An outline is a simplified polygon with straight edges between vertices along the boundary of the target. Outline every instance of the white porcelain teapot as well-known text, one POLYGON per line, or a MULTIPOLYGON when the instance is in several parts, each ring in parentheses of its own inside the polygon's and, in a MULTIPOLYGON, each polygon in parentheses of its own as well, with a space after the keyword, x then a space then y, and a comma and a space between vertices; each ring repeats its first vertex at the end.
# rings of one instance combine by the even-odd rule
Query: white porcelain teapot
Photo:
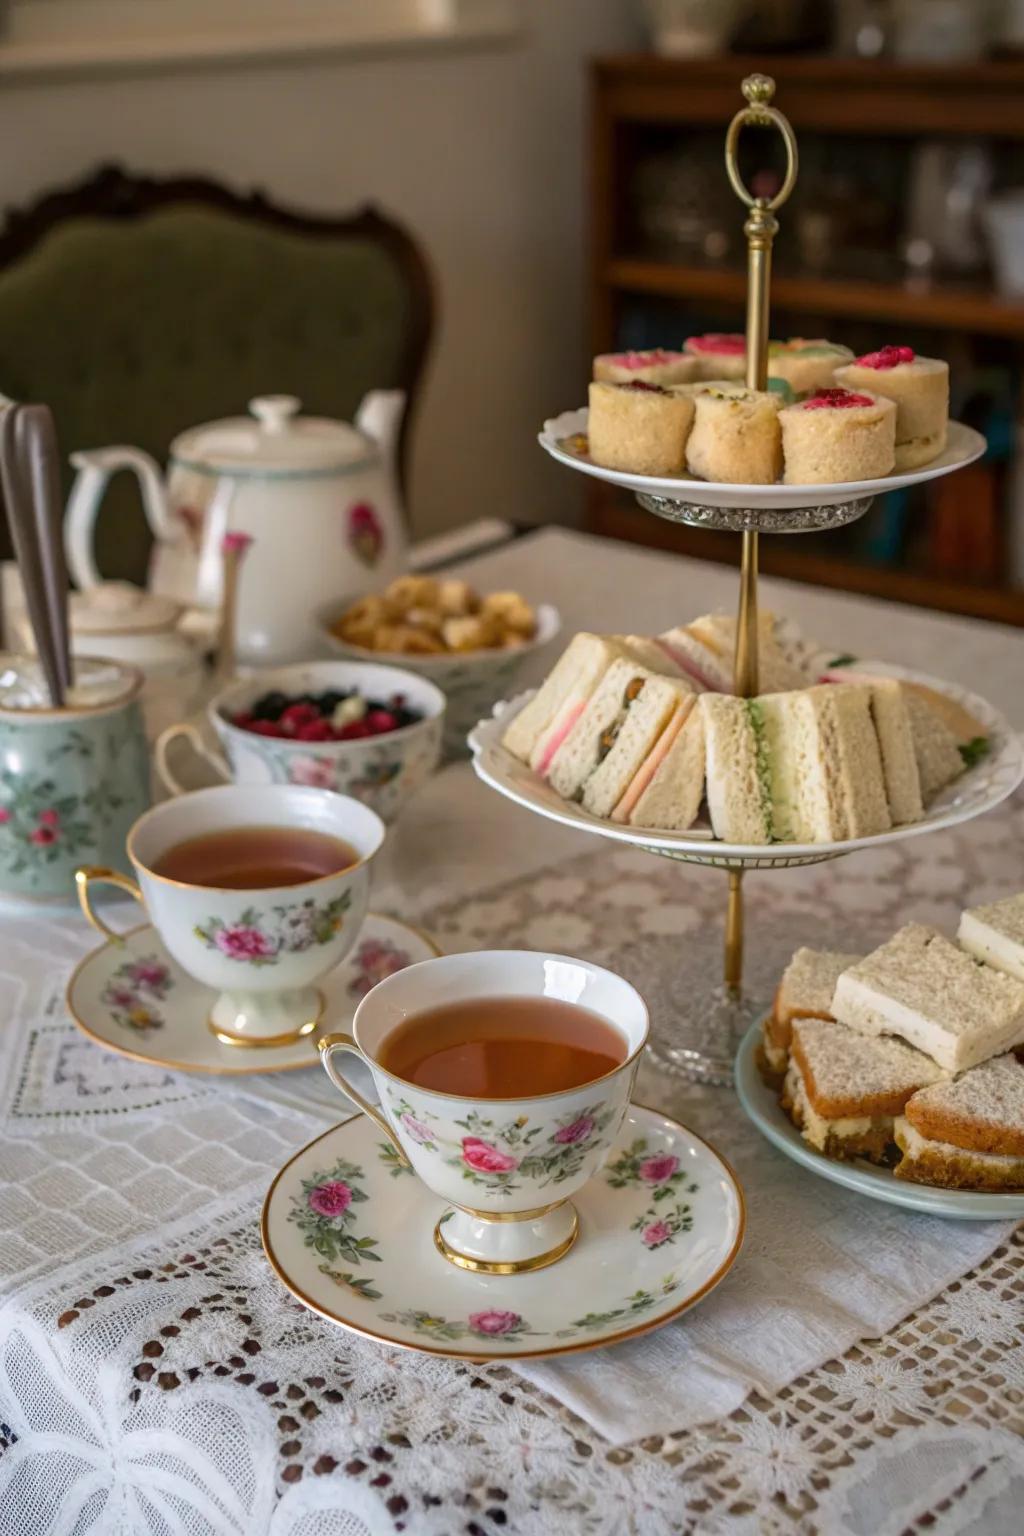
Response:
POLYGON ((300 403, 294 396, 265 396, 250 401, 250 417, 231 418, 190 429, 172 441, 166 483, 154 458, 141 450, 120 446, 74 453, 70 461, 79 470, 68 504, 64 531, 69 569, 79 588, 87 589, 101 582, 93 551, 95 519, 110 474, 128 468, 139 477, 146 516, 154 536, 149 589, 189 607, 217 611, 222 593, 222 541, 228 532, 250 538, 241 567, 236 645, 239 662, 250 665, 277 665, 308 658, 318 652, 317 610, 329 603, 384 586, 405 567, 405 538, 395 455, 406 396, 400 391, 375 391, 365 396, 354 425, 298 415, 300 403))

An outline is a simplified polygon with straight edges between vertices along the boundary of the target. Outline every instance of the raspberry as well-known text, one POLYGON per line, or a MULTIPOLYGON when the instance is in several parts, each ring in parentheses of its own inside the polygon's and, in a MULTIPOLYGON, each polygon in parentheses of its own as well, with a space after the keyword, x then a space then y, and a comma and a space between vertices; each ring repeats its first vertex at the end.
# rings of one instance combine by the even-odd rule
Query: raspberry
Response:
POLYGON ((266 737, 281 738, 286 736, 286 732, 277 721, 263 720, 254 720, 247 729, 253 733, 266 737))
POLYGON ((371 733, 377 735, 386 733, 396 730, 399 726, 399 721, 395 714, 390 711, 382 709, 374 709, 369 711, 365 717, 365 722, 371 733))
POLYGON ((254 716, 247 711, 243 711, 232 717, 232 722, 236 727, 247 730, 252 728, 254 721, 254 716))
POLYGON ((284 709, 280 717, 280 723, 286 735, 297 735, 300 729, 320 719, 320 713, 316 706, 307 702, 292 703, 284 709))
POLYGON ((367 738, 374 735, 365 719, 350 722, 339 730, 336 739, 344 741, 367 738))
POLYGON ((328 719, 319 718, 299 727, 295 733, 295 739, 302 741, 322 741, 337 740, 336 734, 328 719))

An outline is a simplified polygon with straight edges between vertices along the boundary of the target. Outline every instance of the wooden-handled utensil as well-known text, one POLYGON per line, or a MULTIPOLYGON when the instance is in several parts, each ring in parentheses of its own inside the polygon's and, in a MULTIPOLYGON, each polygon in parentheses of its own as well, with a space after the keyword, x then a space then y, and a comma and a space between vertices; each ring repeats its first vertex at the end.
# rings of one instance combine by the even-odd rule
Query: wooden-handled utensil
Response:
POLYGON ((43 559, 31 490, 21 459, 19 417, 23 408, 13 403, 6 406, 0 419, 0 476, 14 553, 24 592, 26 605, 51 703, 55 708, 63 705, 65 693, 46 593, 43 559))

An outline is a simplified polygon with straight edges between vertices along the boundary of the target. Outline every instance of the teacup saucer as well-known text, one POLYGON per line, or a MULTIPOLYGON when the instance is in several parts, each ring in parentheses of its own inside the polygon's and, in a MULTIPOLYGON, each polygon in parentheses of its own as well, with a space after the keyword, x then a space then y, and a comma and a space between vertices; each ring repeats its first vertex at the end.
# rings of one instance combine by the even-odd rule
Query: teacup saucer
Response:
POLYGON ((697 1135, 655 1111, 635 1105, 630 1108, 607 1164, 573 1199, 580 1221, 580 1239, 557 1266, 518 1276, 472 1274, 447 1262, 435 1246, 434 1229, 447 1206, 397 1161, 393 1149, 364 1115, 347 1121, 310 1143, 280 1170, 265 1200, 260 1228, 267 1257, 285 1286, 311 1310, 353 1332, 401 1348, 472 1360, 496 1360, 556 1355, 616 1343, 664 1324, 699 1301, 726 1275, 740 1250, 745 1220, 743 1194, 730 1166, 697 1135))
MULTIPOLYGON (((94 1042, 121 1055, 174 1070, 230 1075, 273 1072, 316 1066, 318 1059, 315 1032, 281 1047, 248 1048, 220 1043, 207 1026, 215 991, 192 979, 170 956, 151 923, 128 931, 120 943, 106 942, 82 960, 71 977, 66 994, 67 1007, 78 1028, 94 1042)), ((383 977, 410 964, 436 956, 440 951, 426 935, 395 918, 369 913, 349 956, 318 984, 325 1002, 319 1022, 321 1030, 348 1030, 360 999, 383 977)))

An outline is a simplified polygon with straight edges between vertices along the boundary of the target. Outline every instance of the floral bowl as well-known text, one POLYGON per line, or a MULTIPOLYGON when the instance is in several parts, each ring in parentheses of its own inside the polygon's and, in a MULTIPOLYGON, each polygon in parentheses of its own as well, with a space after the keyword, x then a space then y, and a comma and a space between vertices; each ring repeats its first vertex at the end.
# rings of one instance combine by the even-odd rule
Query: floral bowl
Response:
POLYGON ((207 713, 225 754, 224 758, 209 749, 195 726, 183 723, 167 729, 155 744, 157 772, 171 793, 185 793, 168 762, 168 749, 175 738, 183 735, 220 776, 239 784, 283 783, 328 789, 358 799, 389 823, 436 768, 440 755, 446 699, 438 687, 415 673, 379 664, 330 660, 297 664, 255 674, 235 682, 211 699, 207 713), (276 691, 291 696, 334 690, 347 691, 355 689, 368 698, 387 699, 399 693, 422 718, 412 724, 380 736, 347 741, 313 742, 261 736, 231 723, 265 693, 276 691))
POLYGON ((479 721, 490 716, 494 704, 507 696, 524 661, 557 637, 561 627, 560 614, 551 604, 541 604, 537 609, 537 628, 533 639, 517 647, 447 654, 415 655, 371 651, 342 640, 330 630, 330 621, 338 616, 336 610, 322 625, 322 635, 327 645, 340 656, 367 663, 385 662, 397 665, 442 689, 447 700, 443 742, 444 755, 448 758, 466 753, 468 734, 479 721))

